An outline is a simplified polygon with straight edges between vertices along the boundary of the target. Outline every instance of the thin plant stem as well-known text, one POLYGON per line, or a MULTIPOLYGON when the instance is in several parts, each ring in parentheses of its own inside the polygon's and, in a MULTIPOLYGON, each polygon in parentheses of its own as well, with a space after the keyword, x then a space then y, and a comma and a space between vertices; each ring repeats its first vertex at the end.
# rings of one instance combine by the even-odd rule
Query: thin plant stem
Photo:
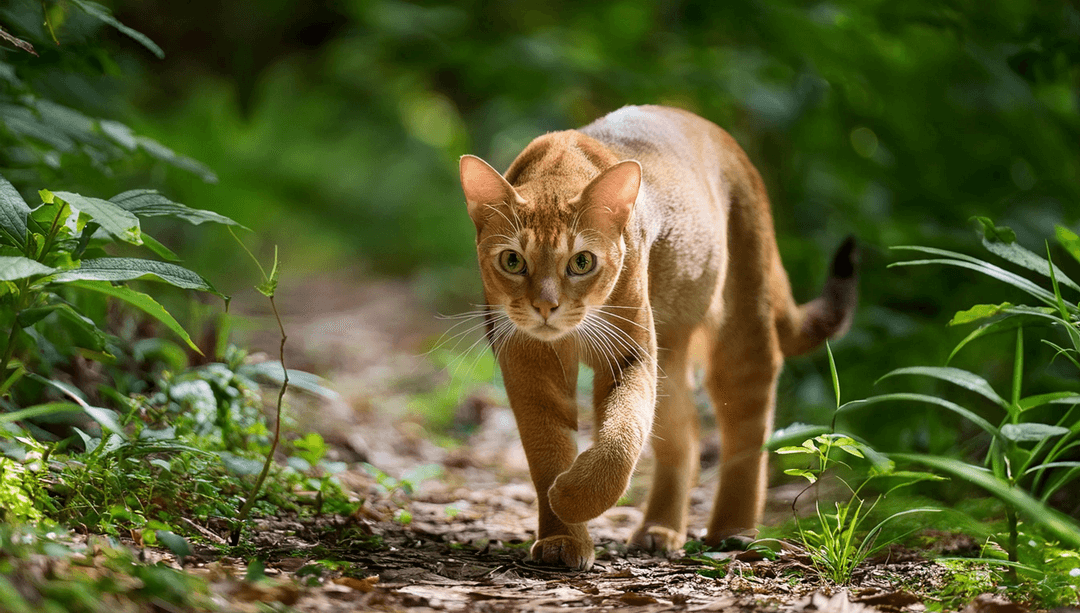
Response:
POLYGON ((288 369, 286 368, 284 351, 287 338, 273 295, 268 296, 281 336, 279 350, 279 357, 283 372, 283 380, 278 392, 276 407, 276 419, 273 438, 271 447, 267 454, 263 467, 244 504, 238 513, 231 536, 231 544, 234 548, 238 545, 243 525, 255 502, 272 464, 280 439, 283 399, 289 383, 288 369))

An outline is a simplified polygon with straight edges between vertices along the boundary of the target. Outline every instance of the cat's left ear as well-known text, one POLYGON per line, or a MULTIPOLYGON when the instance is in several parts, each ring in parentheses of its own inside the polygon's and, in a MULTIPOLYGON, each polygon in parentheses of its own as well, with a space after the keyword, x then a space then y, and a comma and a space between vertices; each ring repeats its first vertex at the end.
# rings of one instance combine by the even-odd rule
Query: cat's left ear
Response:
POLYGON ((460 178, 468 209, 468 213, 479 231, 495 205, 518 203, 521 199, 513 188, 502 175, 479 157, 465 154, 460 161, 460 178))
POLYGON ((607 169, 589 183, 578 198, 588 208, 583 216, 594 225, 606 226, 620 232, 624 229, 632 214, 641 184, 642 171, 639 162, 632 159, 618 163, 607 169))

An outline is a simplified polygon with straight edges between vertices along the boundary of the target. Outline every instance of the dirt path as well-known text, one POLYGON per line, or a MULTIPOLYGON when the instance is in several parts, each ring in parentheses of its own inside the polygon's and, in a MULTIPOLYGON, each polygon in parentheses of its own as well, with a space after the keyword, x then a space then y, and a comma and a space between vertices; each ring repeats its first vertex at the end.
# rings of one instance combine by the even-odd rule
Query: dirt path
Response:
MULTIPOLYGON (((296 400, 297 421, 322 433, 351 468, 339 477, 365 504, 352 518, 325 518, 310 522, 264 522, 257 545, 267 558, 267 573, 311 584, 301 589, 251 599, 284 600, 300 611, 384 610, 393 611, 550 611, 567 609, 638 611, 868 611, 922 611, 926 606, 903 586, 928 588, 944 580, 943 572, 915 557, 894 556, 867 567, 849 593, 820 583, 805 557, 790 549, 771 562, 752 552, 654 557, 624 546, 641 515, 634 506, 617 506, 589 524, 599 548, 595 567, 587 572, 573 572, 526 562, 527 546, 536 528, 535 497, 510 410, 499 405, 497 391, 483 391, 463 403, 459 416, 471 433, 441 446, 434 444, 409 399, 444 383, 445 374, 419 354, 425 342, 446 328, 415 297, 408 283, 359 281, 345 284, 339 278, 315 279, 281 291, 281 304, 290 338, 290 365, 327 375, 341 396, 331 401, 296 400), (396 480, 426 472, 434 478, 418 481, 409 495, 361 463, 366 462, 396 480), (324 559, 347 561, 348 565, 322 565, 320 573, 310 574, 312 565, 324 559)), ((715 483, 716 437, 705 438, 701 483, 692 496, 692 536, 700 536, 715 483)), ((789 487, 771 491, 767 521, 782 521, 796 490, 789 487)), ((646 456, 629 493, 632 504, 641 500, 649 462, 646 456)), ((255 343, 270 350, 277 345, 275 337, 255 335, 255 343)), ((588 419, 583 419, 581 449, 589 444, 588 419)), ((233 582, 218 582, 226 593, 233 582)))

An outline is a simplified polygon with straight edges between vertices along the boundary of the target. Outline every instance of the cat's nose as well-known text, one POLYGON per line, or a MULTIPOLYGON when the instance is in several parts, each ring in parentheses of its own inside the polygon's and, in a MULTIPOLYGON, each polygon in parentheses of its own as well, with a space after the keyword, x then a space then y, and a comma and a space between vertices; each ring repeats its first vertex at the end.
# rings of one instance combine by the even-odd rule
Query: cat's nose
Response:
POLYGON ((558 303, 546 298, 541 297, 533 301, 533 305, 541 315, 545 321, 550 318, 552 314, 558 309, 558 303))

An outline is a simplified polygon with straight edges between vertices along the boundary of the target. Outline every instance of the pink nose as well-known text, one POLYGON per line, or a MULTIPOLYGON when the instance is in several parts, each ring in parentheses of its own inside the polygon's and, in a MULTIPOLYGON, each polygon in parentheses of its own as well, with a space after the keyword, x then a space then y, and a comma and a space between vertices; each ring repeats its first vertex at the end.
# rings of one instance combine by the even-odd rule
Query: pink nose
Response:
POLYGON ((545 321, 555 312, 558 307, 558 303, 546 298, 539 298, 533 301, 533 305, 541 315, 545 321))

